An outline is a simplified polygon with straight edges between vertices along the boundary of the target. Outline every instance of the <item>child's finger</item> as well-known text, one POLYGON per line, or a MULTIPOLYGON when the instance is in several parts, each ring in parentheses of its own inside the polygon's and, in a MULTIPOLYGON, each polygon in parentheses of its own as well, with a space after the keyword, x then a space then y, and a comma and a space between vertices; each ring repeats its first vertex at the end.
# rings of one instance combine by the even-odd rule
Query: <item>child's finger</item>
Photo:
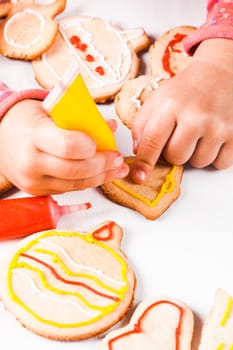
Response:
POLYGON ((168 140, 171 136, 175 128, 175 120, 165 116, 166 115, 157 115, 156 120, 152 118, 148 120, 148 121, 144 128, 139 145, 138 145, 135 162, 132 168, 132 172, 131 174, 134 181, 140 183, 146 180, 150 175, 153 169, 155 164, 160 156, 163 149, 168 140))
POLYGON ((218 169, 226 169, 231 166, 233 165, 233 139, 232 139, 227 142, 224 143, 220 149, 220 150, 215 160, 214 159, 213 165, 218 169))
MULTIPOLYGON (((96 153, 94 157, 83 160, 65 159, 57 157, 54 157, 48 154, 44 154, 41 158, 40 165, 40 172, 48 176, 68 180, 72 180, 83 179, 97 176, 104 171, 108 171, 112 169, 116 169, 121 167, 124 163, 124 159, 122 155, 118 152, 100 152, 96 153)), ((38 170, 38 164, 37 167, 38 170)))
POLYGON ((46 116, 45 117, 41 117, 37 127, 35 130, 35 135, 34 139, 35 145, 39 150, 43 152, 48 153, 61 158, 74 159, 84 159, 88 158, 93 157, 96 151, 96 145, 95 141, 91 139, 88 135, 82 132, 70 130, 67 130, 57 127, 51 119, 46 116))

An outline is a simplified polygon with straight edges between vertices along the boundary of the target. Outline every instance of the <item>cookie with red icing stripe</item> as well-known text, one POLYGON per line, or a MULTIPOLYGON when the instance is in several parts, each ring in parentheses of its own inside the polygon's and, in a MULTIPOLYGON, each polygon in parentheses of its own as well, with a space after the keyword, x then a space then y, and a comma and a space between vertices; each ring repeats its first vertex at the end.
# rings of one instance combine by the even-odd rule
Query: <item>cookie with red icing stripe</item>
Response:
POLYGON ((49 48, 55 39, 58 31, 58 24, 54 21, 54 17, 65 9, 66 0, 57 0, 50 4, 45 5, 41 4, 37 4, 35 0, 18 0, 16 1, 11 1, 0 5, 0 17, 6 17, 0 24, 0 51, 3 55, 11 58, 15 58, 27 60, 31 60, 38 57, 49 48))
POLYGON ((77 340, 91 337, 102 332, 112 326, 122 318, 131 304, 133 299, 135 286, 135 276, 120 248, 123 231, 121 227, 113 222, 107 221, 86 233, 53 230, 34 234, 20 242, 11 254, 0 263, 0 297, 5 306, 23 326, 42 336, 59 340, 77 340))
POLYGON ((183 39, 197 28, 190 26, 178 26, 168 31, 162 35, 151 45, 150 50, 150 58, 151 76, 159 76, 169 78, 181 71, 189 64, 191 57, 185 52, 183 44, 183 39))
POLYGON ((125 83, 125 84, 121 90, 117 95, 115 99, 115 107, 116 113, 123 123, 130 128, 134 117, 136 113, 144 102, 148 95, 160 86, 164 82, 172 77, 185 68, 189 64, 191 57, 185 52, 182 40, 190 33, 196 29, 190 26, 178 26, 161 35, 151 46, 149 50, 150 62, 150 75, 141 76, 125 83))
POLYGON ((139 68, 139 60, 137 53, 149 46, 149 39, 143 29, 122 30, 118 27, 103 19, 95 17, 84 17, 78 16, 74 17, 66 18, 60 22, 60 32, 55 42, 49 50, 43 54, 41 58, 33 62, 33 67, 36 79, 41 86, 45 88, 52 88, 63 75, 66 69, 72 61, 76 61, 80 66, 81 74, 95 101, 102 102, 113 99, 120 90, 126 81, 137 76, 139 68))
MULTIPOLYGON (((183 166, 172 165, 164 161, 158 161, 149 179, 142 184, 138 184, 132 181, 129 174, 126 178, 118 179, 100 186, 105 196, 117 203, 123 206, 133 209, 141 214, 148 219, 153 220, 161 216, 180 195, 180 185, 183 173, 183 166)), ((125 157, 126 163, 131 167, 135 157, 125 157)))
POLYGON ((190 350, 192 338, 194 322, 193 314, 189 307, 182 302, 171 298, 158 298, 154 297, 143 301, 136 309, 131 319, 129 324, 124 327, 111 332, 104 339, 100 347, 100 350, 134 350, 139 349, 152 350, 156 349, 177 350, 190 350))

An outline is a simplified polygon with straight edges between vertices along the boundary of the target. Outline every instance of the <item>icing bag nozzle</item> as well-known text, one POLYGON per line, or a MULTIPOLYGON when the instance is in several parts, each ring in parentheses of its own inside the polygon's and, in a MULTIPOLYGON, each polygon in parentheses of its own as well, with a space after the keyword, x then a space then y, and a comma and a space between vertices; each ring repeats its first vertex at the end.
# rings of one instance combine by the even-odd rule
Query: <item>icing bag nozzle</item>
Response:
POLYGON ((60 205, 50 196, 36 196, 34 197, 28 197, 0 200, 0 240, 23 237, 32 233, 56 228, 58 221, 61 216, 88 209, 92 206, 89 202, 85 203, 68 205, 60 205))

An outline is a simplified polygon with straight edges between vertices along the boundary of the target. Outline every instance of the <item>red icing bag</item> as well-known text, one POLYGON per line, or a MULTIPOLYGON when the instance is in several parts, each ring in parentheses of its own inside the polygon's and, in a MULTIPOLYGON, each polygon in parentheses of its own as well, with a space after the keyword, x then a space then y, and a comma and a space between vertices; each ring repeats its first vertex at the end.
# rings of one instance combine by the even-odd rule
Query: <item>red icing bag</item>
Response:
POLYGON ((34 197, 30 197, 0 200, 0 240, 18 238, 40 231, 52 229, 56 227, 60 217, 67 214, 91 208, 91 203, 85 203, 70 205, 64 205, 60 206, 51 196, 36 196, 34 197))

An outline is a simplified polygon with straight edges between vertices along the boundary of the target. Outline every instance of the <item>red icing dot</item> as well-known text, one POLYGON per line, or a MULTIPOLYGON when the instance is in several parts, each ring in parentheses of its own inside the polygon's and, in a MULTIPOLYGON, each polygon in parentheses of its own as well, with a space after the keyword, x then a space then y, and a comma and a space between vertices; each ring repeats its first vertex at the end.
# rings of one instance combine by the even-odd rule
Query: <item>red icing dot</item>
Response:
POLYGON ((95 71, 100 75, 104 75, 105 73, 104 69, 102 68, 104 67, 99 66, 97 67, 96 67, 95 71))
POLYGON ((87 44, 81 42, 77 42, 79 43, 75 43, 77 44, 75 45, 77 49, 79 49, 81 51, 85 52, 88 46, 87 45, 87 44))
POLYGON ((94 62, 95 60, 95 59, 92 55, 88 54, 87 56, 86 54, 86 59, 85 57, 86 61, 90 62, 94 62))
POLYGON ((71 44, 76 45, 76 44, 81 42, 81 39, 77 36, 75 35, 71 37, 70 40, 71 44))

